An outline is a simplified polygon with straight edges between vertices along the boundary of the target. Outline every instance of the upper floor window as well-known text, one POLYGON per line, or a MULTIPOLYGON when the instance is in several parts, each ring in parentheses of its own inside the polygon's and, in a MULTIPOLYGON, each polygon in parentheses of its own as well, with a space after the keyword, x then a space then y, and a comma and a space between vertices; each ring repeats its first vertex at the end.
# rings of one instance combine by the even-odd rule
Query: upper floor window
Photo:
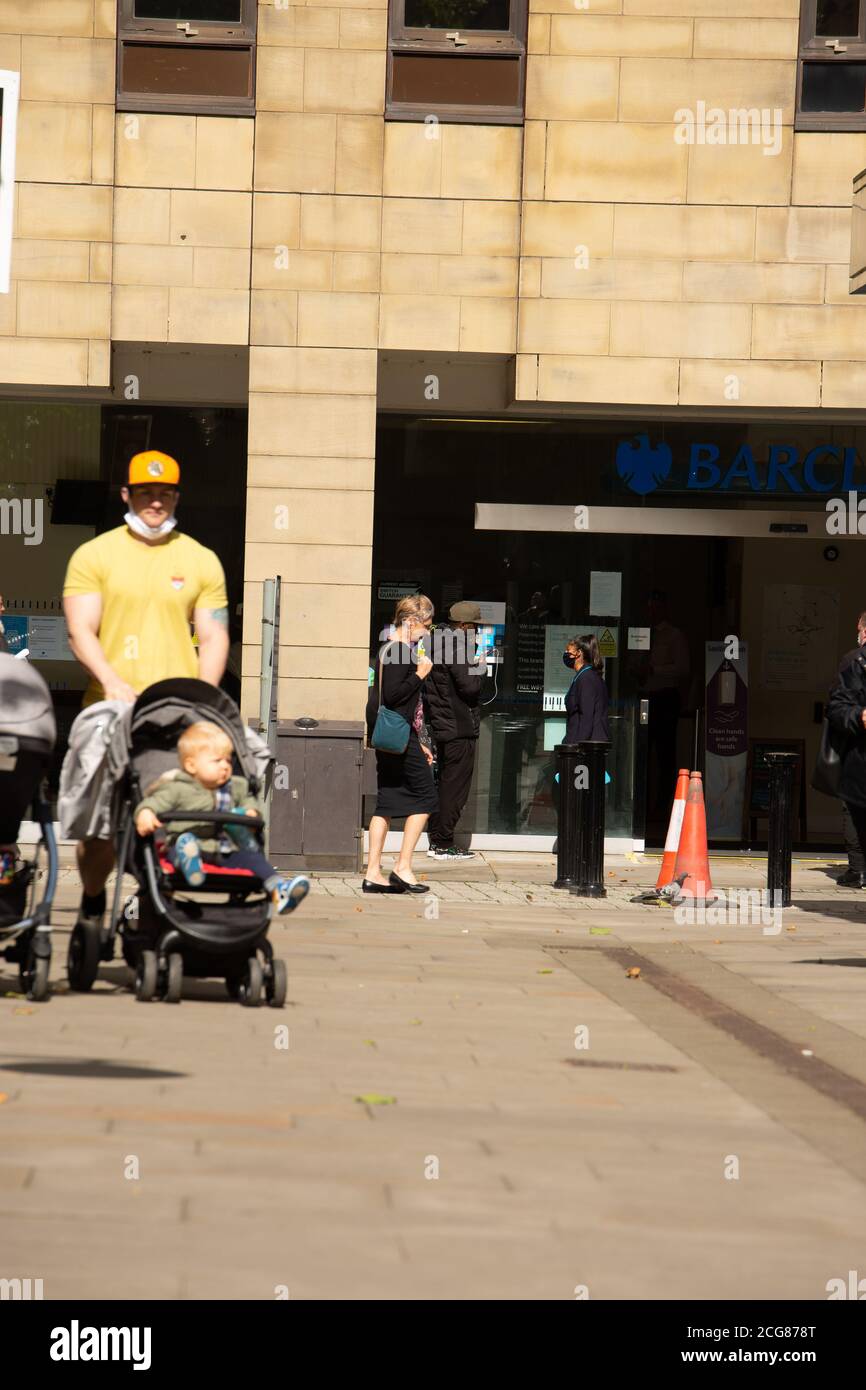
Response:
POLYGON ((117 110, 253 115, 255 103, 254 72, 257 0, 119 0, 118 11, 117 110))
POLYGON ((444 121, 519 124, 523 119, 526 48, 526 0, 390 0, 386 115, 387 119, 421 120, 430 115, 444 121))
POLYGON ((801 16, 796 129, 801 130, 866 130, 866 0, 802 0, 801 16))

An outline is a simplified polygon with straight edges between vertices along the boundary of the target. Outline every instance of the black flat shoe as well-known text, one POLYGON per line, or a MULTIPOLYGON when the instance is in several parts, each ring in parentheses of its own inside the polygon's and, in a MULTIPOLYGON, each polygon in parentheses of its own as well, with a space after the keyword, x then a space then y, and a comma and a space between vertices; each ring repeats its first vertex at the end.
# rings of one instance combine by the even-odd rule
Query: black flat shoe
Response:
POLYGON ((389 881, 394 892, 407 892, 417 894, 423 894, 430 891, 428 885, 418 883, 412 884, 402 879, 393 870, 389 876, 389 881))
POLYGON ((372 882, 365 879, 362 884, 362 892, 369 893, 392 894, 400 890, 394 888, 391 883, 384 885, 372 882))

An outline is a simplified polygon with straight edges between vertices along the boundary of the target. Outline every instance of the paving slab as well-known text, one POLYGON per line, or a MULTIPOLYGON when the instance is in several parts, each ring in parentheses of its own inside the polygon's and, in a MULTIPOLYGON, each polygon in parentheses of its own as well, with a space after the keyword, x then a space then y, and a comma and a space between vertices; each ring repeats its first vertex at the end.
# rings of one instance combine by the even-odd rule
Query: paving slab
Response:
MULTIPOLYGON (((286 1009, 246 1010, 227 1000, 221 982, 186 982, 182 1005, 138 1004, 121 961, 105 966, 89 996, 63 990, 64 958, 78 890, 72 870, 62 872, 51 973, 58 992, 45 1006, 21 1000, 12 968, 0 961, 0 1193, 3 1277, 42 1277, 47 1298, 269 1299, 284 1284, 293 1299, 573 1299, 580 1284, 595 1298, 823 1298, 827 1281, 861 1265, 866 1237, 866 1126, 858 1109, 866 1083, 866 896, 837 889, 820 863, 795 867, 795 901, 772 936, 759 923, 684 924, 671 909, 628 902, 658 871, 650 856, 609 864, 610 897, 597 904, 552 889, 552 857, 490 856, 462 877, 418 856, 434 892, 427 898, 364 898, 358 877, 320 878, 299 913, 272 929, 273 944, 290 969, 286 1009), (796 1068, 784 1048, 798 1043, 853 1088, 827 1094, 796 1068), (650 979, 661 968, 682 988, 712 1001, 704 1014, 666 995, 650 979), (733 1015, 762 1031, 763 1049, 728 1031, 733 1015), (646 960, 641 977, 627 981, 616 951, 646 960), (288 1050, 276 1046, 278 1028, 288 1027, 288 1050)), ((732 887, 760 885, 761 864, 727 862, 716 880, 732 887)))

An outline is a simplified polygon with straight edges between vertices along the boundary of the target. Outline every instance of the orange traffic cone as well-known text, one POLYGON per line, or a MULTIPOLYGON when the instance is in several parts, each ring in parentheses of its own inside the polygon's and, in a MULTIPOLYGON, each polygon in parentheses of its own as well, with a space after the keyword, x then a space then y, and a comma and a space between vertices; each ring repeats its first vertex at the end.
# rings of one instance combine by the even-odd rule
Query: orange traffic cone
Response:
POLYGON ((689 786, 689 769, 679 769, 674 797, 659 875, 655 886, 658 891, 668 885, 673 878, 689 786))
POLYGON ((706 817, 701 773, 691 772, 686 803, 673 877, 678 881, 683 874, 683 880, 680 887, 680 896, 705 902, 712 894, 712 888, 708 855, 706 817))

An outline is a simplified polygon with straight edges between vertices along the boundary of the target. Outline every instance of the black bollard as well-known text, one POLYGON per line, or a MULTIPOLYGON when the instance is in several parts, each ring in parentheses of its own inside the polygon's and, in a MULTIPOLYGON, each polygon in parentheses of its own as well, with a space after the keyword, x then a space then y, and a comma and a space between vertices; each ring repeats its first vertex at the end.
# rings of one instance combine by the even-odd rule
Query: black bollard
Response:
POLYGON ((606 897, 603 877, 605 805, 605 757, 610 744, 602 741, 585 741, 573 745, 561 744, 555 748, 560 779, 557 873, 554 887, 567 889, 578 896, 606 897))
POLYGON ((783 907, 791 905, 791 885, 793 790, 794 773, 799 755, 793 752, 769 752, 765 755, 769 768, 769 816, 767 885, 771 909, 779 901, 783 907), (782 894, 777 901, 776 893, 782 894))

